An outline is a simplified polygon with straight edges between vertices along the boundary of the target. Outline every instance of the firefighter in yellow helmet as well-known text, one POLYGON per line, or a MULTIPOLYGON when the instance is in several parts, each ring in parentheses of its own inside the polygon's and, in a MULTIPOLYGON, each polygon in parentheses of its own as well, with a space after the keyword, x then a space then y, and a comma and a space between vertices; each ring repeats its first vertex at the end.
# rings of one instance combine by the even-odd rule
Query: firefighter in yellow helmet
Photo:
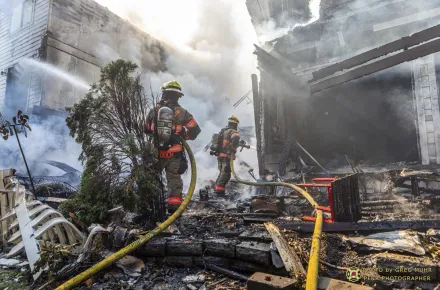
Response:
POLYGON ((170 215, 182 204, 182 198, 183 182, 181 176, 188 169, 188 162, 184 153, 181 138, 188 140, 195 140, 201 130, 193 115, 185 109, 181 107, 178 101, 183 95, 181 85, 176 81, 170 81, 162 85, 162 96, 161 100, 156 107, 149 112, 145 129, 145 133, 154 135, 159 152, 159 163, 161 170, 165 170, 168 190, 167 208, 170 215))
POLYGON ((231 170, 230 163, 231 153, 236 153, 237 149, 240 144, 240 137, 238 131, 238 127, 239 121, 236 116, 231 116, 228 120, 228 125, 219 132, 219 142, 218 163, 219 174, 215 186, 215 192, 219 194, 225 194, 226 185, 231 178, 231 170))

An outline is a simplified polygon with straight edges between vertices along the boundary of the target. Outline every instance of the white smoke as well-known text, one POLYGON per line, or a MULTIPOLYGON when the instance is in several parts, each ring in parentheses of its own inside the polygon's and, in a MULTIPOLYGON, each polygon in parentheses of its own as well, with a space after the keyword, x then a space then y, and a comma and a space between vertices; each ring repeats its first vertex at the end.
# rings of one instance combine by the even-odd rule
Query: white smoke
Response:
MULTIPOLYGON (((203 129, 196 141, 190 143, 196 156, 198 169, 198 185, 203 186, 206 180, 215 180, 218 173, 216 159, 202 149, 210 141, 212 134, 217 132, 226 125, 228 116, 233 114, 239 117, 241 126, 254 126, 253 106, 244 102, 235 110, 232 105, 251 89, 251 74, 256 72, 257 62, 253 54, 254 49, 253 44, 259 43, 247 9, 245 1, 228 0, 216 1, 190 0, 185 1, 173 0, 156 1, 152 0, 96 0, 100 4, 107 7, 113 12, 164 43, 169 47, 169 56, 166 61, 167 72, 157 73, 146 72, 145 77, 145 84, 152 87, 156 94, 163 82, 175 79, 181 83, 185 94, 181 101, 181 105, 191 111, 203 129)), ((51 159, 67 163, 75 167, 80 166, 77 160, 81 147, 66 135, 52 135, 44 129, 52 127, 47 123, 33 125, 34 131, 30 133, 27 139, 22 138, 28 160, 33 164, 39 160, 51 159), (55 149, 44 148, 67 148, 67 150, 55 149)), ((122 57, 115 50, 104 45, 99 48, 97 57, 107 61, 122 57)), ((256 150, 243 150, 238 157, 256 169, 258 164, 256 150)), ((0 167, 17 167, 19 159, 3 158, 0 167)), ((133 41, 127 49, 132 48, 132 55, 139 59, 140 44, 133 41)), ((18 152, 14 140, 8 140, 4 148, 18 152)), ((158 54, 161 52, 145 51, 145 54, 158 54)), ((78 79, 68 78, 76 83, 78 79)), ((312 0, 311 5, 320 1, 312 0)), ((256 148, 255 138, 252 144, 256 148)), ((248 168, 242 168, 243 173, 248 168)))
MULTIPOLYGON (((81 146, 68 136, 67 129, 64 118, 57 117, 53 117, 43 120, 36 120, 36 116, 31 116, 30 123, 32 131, 28 132, 27 137, 22 133, 18 135, 32 175, 61 175, 66 173, 58 169, 49 165, 44 165, 43 161, 52 160, 65 163, 79 170, 82 170, 82 166, 78 159, 78 157, 81 152, 81 146)), ((13 168, 21 175, 27 175, 25 166, 15 135, 9 137, 8 141, 0 140, 0 169, 13 168)))
MULTIPOLYGON (((20 141, 28 164, 32 175, 63 175, 65 172, 55 167, 41 163, 47 160, 51 160, 65 163, 81 171, 82 166, 78 159, 81 149, 80 144, 76 143, 74 139, 70 137, 65 121, 64 117, 51 117, 43 119, 34 115, 30 115, 29 124, 32 130, 27 132, 27 137, 23 134, 18 135, 20 141)), ((52 65, 38 61, 34 59, 22 59, 15 67, 18 71, 20 81, 27 78, 20 78, 31 72, 45 73, 52 82, 60 82, 65 81, 77 89, 87 92, 90 88, 86 81, 72 75, 52 65)), ((27 175, 26 168, 19 147, 16 136, 10 136, 8 140, 0 140, 0 169, 12 168, 17 170, 20 175, 27 175)), ((12 123, 12 117, 18 113, 6 107, 1 110, 4 119, 12 123)), ((26 110, 26 104, 23 105, 19 110, 26 110)))
POLYGON ((310 18, 305 22, 301 22, 296 19, 290 19, 286 21, 282 27, 278 26, 277 25, 273 18, 268 20, 260 23, 255 27, 258 37, 258 41, 261 43, 272 41, 283 36, 287 34, 295 28, 308 25, 320 19, 320 14, 321 0, 310 0, 309 5, 310 14, 310 18))
MULTIPOLYGON (((211 136, 227 124, 227 117, 233 114, 239 116, 241 126, 254 126, 253 107, 244 102, 235 110, 232 105, 251 89, 251 74, 256 72, 256 61, 253 55, 253 44, 257 42, 255 31, 251 23, 245 2, 230 0, 210 2, 200 0, 180 1, 176 0, 154 1, 150 0, 140 1, 131 0, 125 1, 97 0, 100 4, 108 7, 111 11, 128 20, 157 39, 165 43, 173 49, 166 61, 167 71, 162 73, 145 73, 145 84, 151 84, 156 94, 161 86, 165 81, 176 80, 181 83, 185 96, 180 100, 181 105, 192 113, 202 128, 202 132, 196 141, 190 143, 196 157, 198 176, 198 186, 203 186, 207 180, 215 180, 218 173, 216 158, 203 150, 204 146, 209 143, 211 136)), ((257 169, 257 155, 255 151, 243 151, 240 155, 245 162, 257 169)), ((185 181, 189 181, 189 176, 185 176, 185 181)))
POLYGON ((41 62, 31 58, 28 58, 23 60, 18 64, 28 70, 37 69, 46 72, 52 79, 56 79, 60 81, 65 81, 69 83, 75 87, 86 91, 90 90, 91 86, 84 80, 68 73, 54 66, 47 63, 41 62))

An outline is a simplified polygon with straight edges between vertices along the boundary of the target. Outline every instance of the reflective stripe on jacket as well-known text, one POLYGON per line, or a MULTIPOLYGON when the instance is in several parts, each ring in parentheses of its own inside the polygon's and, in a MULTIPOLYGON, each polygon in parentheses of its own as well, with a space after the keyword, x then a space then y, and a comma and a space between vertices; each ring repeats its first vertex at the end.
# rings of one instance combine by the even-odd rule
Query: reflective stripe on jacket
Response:
POLYGON ((237 130, 230 128, 226 128, 223 130, 222 137, 223 141, 222 143, 222 147, 220 150, 220 154, 218 155, 218 159, 223 158, 229 158, 231 157, 231 153, 236 153, 238 146, 239 138, 239 134, 237 130))

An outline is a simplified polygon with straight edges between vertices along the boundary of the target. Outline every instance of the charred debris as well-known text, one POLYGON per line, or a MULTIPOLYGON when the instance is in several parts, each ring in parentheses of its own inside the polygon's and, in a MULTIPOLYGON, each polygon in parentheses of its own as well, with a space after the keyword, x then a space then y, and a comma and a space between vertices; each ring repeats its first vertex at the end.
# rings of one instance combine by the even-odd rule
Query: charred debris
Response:
MULTIPOLYGON (((264 283, 275 288, 277 282, 295 289, 300 288, 305 276, 313 227, 313 209, 296 192, 285 192, 282 188, 272 187, 250 188, 232 180, 228 187, 229 196, 217 196, 210 185, 201 189, 179 220, 165 232, 99 275, 86 281, 84 285, 96 289, 145 289, 228 289, 260 289, 264 283)), ((419 287, 432 290, 437 284, 440 219, 436 218, 439 212, 437 200, 440 175, 430 170, 389 170, 382 172, 343 174, 331 174, 335 177, 332 181, 311 169, 307 173, 289 181, 305 187, 320 204, 327 206, 321 246, 320 263, 320 289, 332 289, 335 283, 340 290, 349 287, 385 289, 419 287), (346 276, 347 270, 355 266, 370 272, 368 277, 375 280, 359 280, 357 284, 348 283, 346 276), (419 269, 410 274, 418 278, 412 281, 402 280, 406 275, 398 270, 396 264, 403 269, 419 269), (387 279, 378 269, 394 269, 387 279)), ((108 255, 127 245, 154 227, 143 222, 136 213, 128 212, 122 207, 109 210, 107 223, 87 225, 72 212, 65 219, 44 202, 50 194, 37 201, 10 171, 3 171, 2 203, 8 204, 18 194, 25 194, 29 220, 39 234, 34 242, 39 244, 40 259, 32 261, 26 248, 30 244, 20 226, 24 216, 12 203, 10 208, 2 213, 2 227, 4 251, 0 264, 6 271, 25 271, 16 281, 30 283, 35 272, 48 278, 35 280, 35 288, 51 289, 58 279, 64 280, 84 270, 108 255), (64 219, 56 226, 50 227, 53 219, 64 219), (27 270, 32 264, 33 272, 27 270)), ((263 177, 269 180, 281 178, 275 174, 263 177)))
MULTIPOLYGON (((230 194, 223 196, 216 195, 211 184, 200 189, 188 208, 173 226, 135 252, 119 261, 111 268, 85 281, 84 286, 96 289, 233 289, 300 289, 303 285, 308 260, 313 228, 313 208, 298 194, 281 187, 268 186, 253 188, 231 180, 227 189, 230 194)), ((294 176, 286 178, 270 172, 258 179, 250 169, 249 178, 264 181, 288 181, 307 189, 326 213, 321 244, 319 289, 382 289, 418 287, 422 289, 433 289, 438 283, 438 260, 440 233, 439 205, 438 201, 440 176, 437 171, 413 164, 389 164, 370 168, 357 165, 347 157, 347 164, 352 172, 340 172, 344 169, 326 169, 326 173, 317 165, 306 165, 314 160, 305 158, 304 163, 294 176), (347 272, 354 267, 362 269, 364 278, 347 282, 347 272), (411 269, 411 275, 401 269, 411 269)), ((35 289, 51 289, 61 281, 81 272, 151 230, 156 225, 145 222, 145 217, 120 206, 109 210, 103 224, 90 224, 78 218, 74 209, 63 216, 56 210, 56 204, 70 198, 76 183, 64 187, 53 184, 69 184, 63 177, 38 177, 37 188, 42 188, 36 199, 26 178, 17 174, 14 170, 3 170, 1 178, 2 205, 7 205, 2 212, 1 225, 3 252, 0 262, 5 288, 13 284, 30 285, 35 289), (24 228, 25 223, 30 223, 37 234, 34 239, 24 228), (19 209, 21 204, 28 212, 19 209)), ((69 165, 48 161, 46 162, 65 171, 68 176, 80 176, 69 165)))

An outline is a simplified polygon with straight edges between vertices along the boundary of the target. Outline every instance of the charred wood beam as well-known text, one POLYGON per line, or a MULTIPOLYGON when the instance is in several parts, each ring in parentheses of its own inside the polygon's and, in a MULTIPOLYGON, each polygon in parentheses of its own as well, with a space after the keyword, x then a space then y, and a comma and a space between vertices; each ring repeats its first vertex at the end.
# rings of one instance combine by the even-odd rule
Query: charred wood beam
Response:
POLYGON ((262 152, 261 147, 262 140, 261 131, 262 123, 261 100, 259 92, 259 87, 258 78, 256 74, 252 74, 251 76, 252 86, 253 100, 254 108, 255 128, 255 132, 257 140, 257 149, 258 155, 259 175, 262 176, 264 175, 264 170, 263 157, 262 157, 260 152, 262 152))
POLYGON ((381 200, 367 201, 361 202, 361 208, 368 207, 387 205, 392 205, 401 202, 408 202, 408 200, 406 199, 396 199, 392 200, 381 200))
POLYGON ((249 277, 233 271, 228 269, 223 268, 219 266, 212 264, 205 264, 206 268, 224 275, 234 279, 237 280, 245 282, 246 281, 250 278, 249 277))
POLYGON ((416 177, 411 177, 411 186, 413 195, 417 197, 421 195, 420 194, 419 185, 416 177))
MULTIPOLYGON (((349 223, 345 222, 325 223, 323 225, 323 232, 344 232, 365 231, 369 232, 380 231, 390 231, 410 229, 419 230, 427 230, 431 228, 440 229, 440 220, 427 220, 405 221, 399 221, 379 221, 369 222, 349 223)), ((279 223, 278 225, 280 229, 290 230, 309 233, 312 233, 314 228, 314 223, 296 222, 291 223, 279 223)))
POLYGON ((393 209, 400 209, 402 206, 399 204, 395 204, 393 205, 384 205, 378 206, 366 207, 362 207, 362 211, 366 212, 377 211, 381 211, 393 209))
MULTIPOLYGON (((440 219, 433 220, 400 221, 383 221, 365 222, 353 223, 345 222, 323 223, 323 231, 328 232, 336 232, 340 231, 344 232, 359 231, 388 231, 410 229, 425 230, 431 228, 440 229, 440 219)), ((255 223, 276 222, 281 230, 290 230, 304 232, 313 232, 314 223, 304 222, 289 222, 266 218, 244 217, 244 223, 255 223)))
POLYGON ((408 48, 422 43, 430 40, 437 37, 440 37, 440 25, 438 25, 414 34, 386 44, 343 61, 321 69, 313 73, 313 77, 312 82, 322 79, 331 75, 337 72, 352 68, 372 60, 396 51, 408 48))
MULTIPOLYGON (((423 191, 421 192, 436 194, 440 194, 440 190, 432 189, 418 186, 418 192, 423 191)), ((397 186, 400 187, 409 189, 413 190, 413 185, 401 184, 397 186)))
POLYGON ((376 61, 362 66, 357 67, 344 73, 317 82, 310 85, 310 89, 312 94, 329 88, 340 84, 366 76, 386 69, 408 61, 411 61, 424 56, 440 51, 440 39, 436 39, 413 48, 376 61))
POLYGON ((286 85, 293 89, 294 92, 299 92, 302 87, 307 96, 310 95, 306 92, 305 88, 298 79, 292 72, 292 71, 285 66, 284 63, 260 47, 254 44, 255 48, 254 54, 258 57, 259 66, 266 71, 280 78, 284 81, 286 85))

